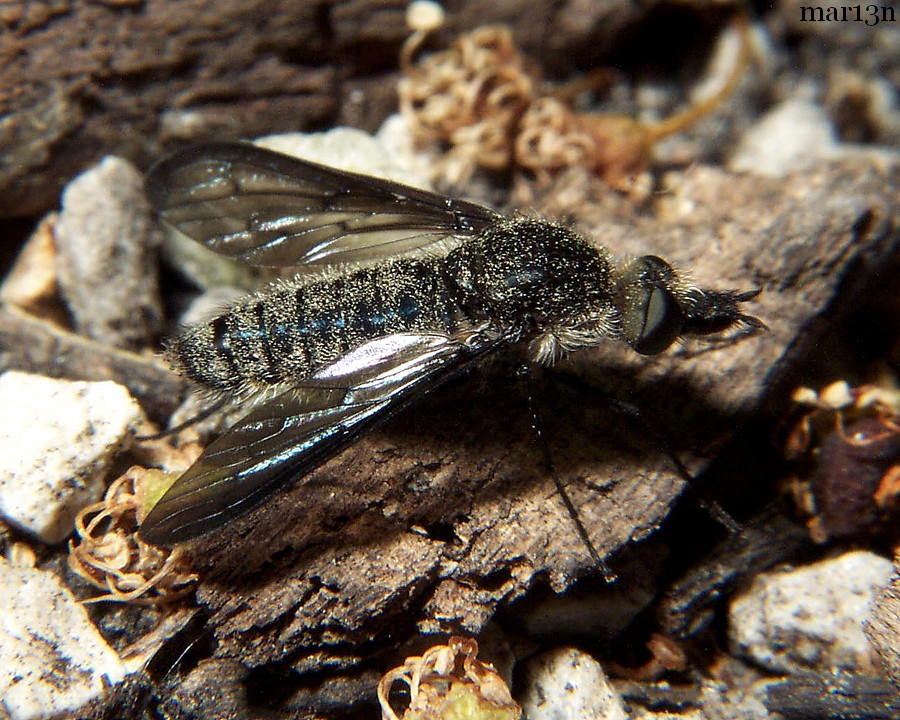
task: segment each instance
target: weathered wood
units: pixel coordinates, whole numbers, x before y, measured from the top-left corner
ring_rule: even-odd
[[[303,129],[336,119],[339,95],[334,57],[345,51],[335,44],[328,8],[315,3],[285,3],[276,1],[171,3],[161,0],[139,3],[76,2],[37,3],[21,2],[4,5],[6,26],[0,47],[0,96],[5,98],[0,129],[0,197],[4,197],[2,215],[28,215],[53,205],[61,184],[104,154],[114,153],[145,166],[164,144],[195,137],[247,137],[285,129]],[[398,9],[390,26],[396,43],[404,33],[402,12]]]
[[[858,674],[836,672],[825,675],[814,674],[793,676],[767,687],[764,703],[767,710],[792,720],[817,720],[821,718],[840,718],[851,717],[857,720],[897,720],[900,716],[900,700],[893,685],[885,679]]]
[[[107,154],[117,154],[144,168],[166,148],[193,140],[238,138],[348,124],[374,130],[396,107],[394,83],[399,49],[408,32],[405,21],[406,0],[329,0],[325,2],[286,2],[282,0],[202,0],[188,3],[163,0],[100,2],[89,0],[11,1],[0,5],[0,218],[34,215],[55,207],[63,183]],[[624,28],[645,16],[657,2],[620,0],[561,8],[552,0],[484,2],[447,2],[448,20],[437,44],[482,24],[499,22],[511,25],[525,53],[568,67],[577,56],[589,67],[615,52]],[[730,11],[712,0],[697,0],[688,27],[722,26]],[[678,51],[691,58],[690,45],[681,38]]]
[[[103,344],[67,331],[52,323],[32,316],[10,305],[0,305],[0,371],[16,369],[52,377],[94,381],[111,380],[125,386],[140,403],[150,418],[164,424],[186,394],[187,382],[172,373],[159,358],[135,353]]]
[[[530,430],[524,399],[506,367],[499,365],[443,389],[249,515],[190,548],[203,577],[198,598],[208,605],[220,655],[240,657],[249,667],[285,659],[300,670],[358,662],[361,644],[370,652],[419,628],[479,630],[500,604],[517,598],[536,582],[548,582],[558,591],[595,569],[545,472]],[[885,172],[862,162],[822,167],[783,181],[733,176],[698,166],[682,175],[667,202],[691,210],[661,220],[645,217],[614,225],[592,225],[595,236],[617,250],[658,253],[693,269],[697,282],[718,287],[763,288],[753,311],[769,325],[769,331],[726,347],[699,353],[695,343],[648,360],[615,345],[572,361],[591,380],[646,409],[682,453],[695,453],[688,465],[698,472],[760,406],[786,406],[791,370],[814,354],[817,340],[898,246],[897,168]],[[547,409],[553,457],[597,548],[606,556],[654,531],[683,487],[664,455],[617,415],[565,390],[541,385],[538,392]],[[735,476],[730,481],[753,483],[758,479]]]

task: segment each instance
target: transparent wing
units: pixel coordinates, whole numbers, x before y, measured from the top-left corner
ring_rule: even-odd
[[[202,145],[171,155],[150,170],[145,183],[149,199],[164,221],[215,252],[253,265],[278,266],[372,261],[423,248],[446,239],[474,237],[500,216],[483,206],[449,198],[387,180],[342,171],[246,144],[223,143]]]
[[[146,542],[164,547],[194,539],[228,522],[256,505],[277,489],[311,471],[378,424],[453,374],[492,351],[503,339],[479,334],[457,337],[435,334],[398,334],[378,338],[356,349],[299,386],[261,404],[206,448],[198,460],[181,476],[152,509],[138,531]]]

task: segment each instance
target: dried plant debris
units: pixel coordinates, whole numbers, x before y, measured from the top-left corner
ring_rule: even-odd
[[[739,13],[730,32],[737,37],[739,47],[730,72],[715,92],[683,111],[658,123],[647,124],[625,115],[586,113],[576,110],[568,98],[574,88],[552,87],[541,81],[536,66],[517,50],[509,27],[494,25],[480,27],[456,39],[449,49],[426,56],[414,64],[413,58],[438,20],[432,17],[417,27],[402,50],[401,65],[404,75],[398,86],[400,108],[420,142],[444,144],[450,150],[440,164],[439,174],[454,184],[463,183],[477,166],[493,170],[523,169],[545,180],[564,168],[580,166],[603,178],[610,186],[637,199],[645,198],[649,190],[649,177],[645,174],[652,161],[654,145],[662,138],[680,132],[710,112],[734,90],[746,67],[749,54],[747,17]]]
[[[478,645],[474,639],[452,636],[446,644],[432,647],[421,656],[409,657],[404,663],[385,674],[378,686],[378,696],[383,720],[431,720],[518,720],[521,716],[521,709],[512,697],[506,683],[493,666],[478,659]],[[407,685],[409,696],[408,704],[401,717],[397,715],[390,701],[392,687],[398,682]]]
[[[801,415],[790,430],[784,443],[784,454],[799,468],[788,485],[796,504],[806,517],[811,537],[819,543],[834,538],[857,538],[891,529],[900,507],[900,390],[869,385],[852,387],[844,381],[837,381],[818,393],[809,388],[799,388],[794,395],[794,401],[801,409]]]
[[[137,536],[136,529],[147,512],[178,475],[135,466],[110,485],[102,501],[84,508],[76,518],[77,541],[70,541],[68,563],[72,571],[107,594],[90,598],[89,602],[111,601],[147,604],[166,604],[188,596],[197,577],[189,568],[179,549],[167,551],[145,543]]]
[[[629,680],[646,682],[660,680],[667,672],[682,672],[688,668],[688,659],[686,651],[682,643],[669,636],[654,632],[650,636],[645,644],[650,656],[645,663],[638,666],[626,666],[613,661],[607,661],[604,665],[607,672],[618,678]]]

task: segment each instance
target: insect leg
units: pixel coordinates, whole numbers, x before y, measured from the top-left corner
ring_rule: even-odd
[[[590,538],[581,520],[568,492],[560,479],[555,466],[546,436],[543,422],[534,400],[533,387],[531,381],[532,366],[522,366],[518,374],[522,378],[532,426],[540,445],[546,469],[552,478],[558,493],[566,509],[574,524],[578,534],[604,580],[611,583],[617,579],[615,572],[604,562]]]
[[[679,476],[691,487],[696,487],[696,477],[692,475],[675,451],[671,442],[655,424],[649,421],[644,412],[636,405],[612,396],[593,386],[576,376],[550,368],[546,371],[556,379],[581,394],[587,394],[600,399],[615,411],[629,418],[638,425],[643,434],[666,456]],[[720,524],[731,534],[740,534],[743,530],[743,526],[714,499],[698,497],[696,502],[714,520]]]
[[[201,410],[194,415],[183,422],[171,428],[152,434],[136,436],[135,440],[141,441],[148,440],[155,440],[174,435],[191,426],[204,420],[225,406],[227,399],[223,398],[218,400],[211,405]]]

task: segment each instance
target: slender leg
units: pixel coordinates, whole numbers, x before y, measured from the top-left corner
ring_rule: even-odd
[[[688,485],[693,485],[696,479],[690,472],[675,452],[669,439],[650,422],[638,406],[614,397],[594,387],[577,376],[551,369],[549,373],[560,382],[574,389],[581,394],[586,393],[602,400],[618,412],[632,420],[649,440],[653,444],[666,455],[677,473]],[[704,498],[698,498],[697,502],[710,516],[733,534],[739,534],[744,528],[716,501]]]
[[[227,400],[223,398],[218,400],[208,407],[203,409],[187,420],[169,429],[160,432],[147,435],[136,436],[135,440],[156,440],[176,434],[190,426],[200,422],[223,408]]]
[[[533,388],[531,380],[531,367],[523,366],[520,370],[519,374],[523,381],[532,426],[540,445],[546,469],[552,478],[557,491],[567,511],[575,526],[576,530],[603,578],[608,582],[612,582],[618,579],[616,575],[600,556],[596,548],[592,542],[581,520],[568,492],[559,477],[547,442],[544,425],[534,399]]]

